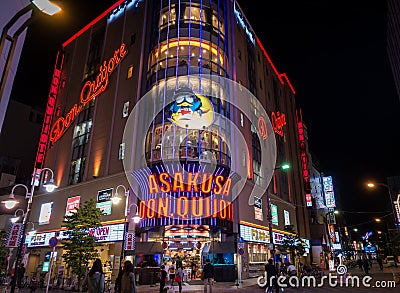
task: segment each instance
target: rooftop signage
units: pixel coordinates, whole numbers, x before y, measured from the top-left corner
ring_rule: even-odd
[[[74,105],[64,117],[59,117],[55,122],[52,127],[50,131],[50,141],[54,143],[63,135],[66,130],[72,123],[78,115],[85,107],[88,103],[92,101],[107,89],[109,82],[109,77],[120,63],[127,53],[126,49],[126,45],[123,43],[118,49],[114,51],[114,55],[107,62],[105,59],[99,69],[99,73],[96,78],[92,81],[87,81],[83,86],[81,90],[80,97],[80,103]]]

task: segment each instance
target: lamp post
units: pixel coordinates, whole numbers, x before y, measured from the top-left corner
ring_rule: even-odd
[[[4,107],[6,110],[8,102],[8,98],[2,102],[5,91],[7,81],[10,71],[15,51],[18,38],[23,31],[27,28],[32,21],[32,18],[29,13],[36,7],[40,11],[49,15],[53,15],[62,9],[56,5],[51,3],[47,0],[31,0],[29,4],[16,13],[10,20],[3,28],[0,40],[0,54],[5,61],[0,81],[0,105],[3,106],[4,101]],[[16,29],[13,35],[9,35],[9,31],[16,23],[22,16],[29,16],[25,21],[20,27]],[[0,132],[1,130],[5,114],[5,111],[1,113],[0,124]],[[10,46],[6,47],[5,45],[8,40]],[[3,52],[4,48],[8,48],[8,52]]]
[[[113,195],[111,199],[114,205],[121,201],[121,199],[118,195],[118,188],[122,188],[124,191],[125,200],[124,219],[124,232],[122,245],[121,249],[120,264],[120,272],[122,268],[122,262],[125,256],[125,251],[126,239],[129,228],[128,214],[130,214],[130,211],[133,205],[134,206],[136,207],[136,212],[134,216],[132,218],[134,222],[133,229],[133,235],[135,235],[136,225],[140,222],[141,218],[139,214],[138,207],[139,206],[135,203],[131,203],[128,207],[129,192],[124,185],[118,185],[115,190],[115,194]],[[135,239],[133,239],[133,256],[135,262]],[[135,276],[134,281],[133,292],[135,293],[136,291],[136,278]],[[134,261],[133,264],[134,266]]]
[[[395,211],[393,196],[390,187],[386,184],[382,183],[368,182],[367,185],[367,187],[371,188],[375,188],[377,186],[381,186],[385,187],[388,191],[390,201],[390,205],[392,209],[394,219],[394,223],[396,223],[396,209]],[[400,230],[399,224],[395,224],[396,229],[399,230]]]
[[[269,191],[269,185],[268,185],[266,193],[268,210],[267,221],[268,221],[269,239],[269,247],[271,254],[271,258],[273,259],[273,263],[275,266],[275,250],[273,241],[272,222],[272,216],[271,203]],[[274,168],[273,171],[280,170],[286,170],[290,169],[290,165],[287,163],[283,163],[279,166]]]
[[[25,237],[26,227],[28,223],[29,215],[32,206],[33,196],[35,185],[32,183],[30,193],[27,186],[23,184],[18,184],[13,187],[9,196],[7,200],[2,201],[8,209],[12,209],[18,202],[15,198],[14,192],[16,188],[21,187],[25,188],[25,197],[28,201],[27,205],[26,210],[23,215],[22,226],[22,234],[17,250],[16,258],[15,263],[15,271],[13,279],[12,277],[11,288],[10,293],[14,293],[15,291],[16,281],[18,277],[19,270],[18,269],[20,265],[21,259],[22,249],[25,241]],[[39,177],[43,171],[48,171],[51,173],[51,177],[48,183],[42,185],[45,186],[47,191],[51,192],[57,187],[54,183],[54,174],[52,170],[48,168],[43,168],[38,175]]]

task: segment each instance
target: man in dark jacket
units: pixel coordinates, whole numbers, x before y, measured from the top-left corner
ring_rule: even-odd
[[[202,272],[204,280],[204,292],[207,293],[207,286],[208,286],[210,290],[208,291],[211,293],[212,291],[212,286],[214,275],[214,268],[209,259],[207,259],[206,262],[205,266],[203,268],[203,272]]]
[[[274,288],[276,292],[279,292],[279,290],[277,282],[277,275],[278,273],[276,268],[274,264],[273,263],[273,259],[269,259],[268,262],[269,263],[265,265],[265,269],[267,278],[267,287]],[[273,277],[275,278],[272,278]]]

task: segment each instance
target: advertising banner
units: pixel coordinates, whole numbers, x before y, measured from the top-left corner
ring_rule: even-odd
[[[70,214],[74,212],[79,208],[80,200],[80,196],[75,196],[67,199],[66,209],[65,213],[65,217],[66,216],[72,215]]]
[[[10,227],[8,235],[6,245],[4,246],[9,247],[18,247],[20,242],[22,232],[23,228],[23,224],[21,223],[12,223]]]

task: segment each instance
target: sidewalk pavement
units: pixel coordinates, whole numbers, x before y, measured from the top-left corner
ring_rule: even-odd
[[[242,284],[238,287],[232,282],[215,282],[213,286],[213,293],[222,293],[235,291],[238,292],[264,292],[265,289],[261,289],[257,284],[257,278],[253,278],[251,279],[243,280]],[[182,292],[200,293],[204,293],[204,285],[191,285],[190,283],[184,282],[182,285]],[[137,285],[137,293],[154,293],[159,292],[159,284],[154,285]],[[15,293],[28,293],[30,292],[29,288],[17,289]],[[50,288],[49,292],[59,293],[66,292],[73,292],[75,291],[52,290]],[[35,293],[43,293],[46,291],[45,288],[38,288]],[[179,292],[179,288],[176,284],[174,287],[175,292]],[[9,292],[9,287],[6,292]]]

